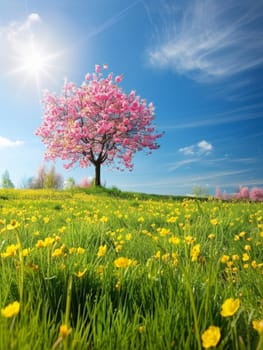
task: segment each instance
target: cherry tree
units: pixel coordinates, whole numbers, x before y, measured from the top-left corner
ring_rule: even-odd
[[[154,107],[152,103],[148,104],[133,90],[127,95],[119,85],[123,78],[120,74],[114,77],[112,73],[104,74],[108,67],[96,65],[94,73],[86,75],[85,80],[79,88],[75,83],[65,82],[60,96],[46,91],[43,98],[44,115],[42,122],[35,134],[41,137],[42,142],[46,145],[45,159],[52,160],[61,159],[67,162],[63,165],[67,170],[77,164],[81,167],[87,167],[91,165],[95,166],[95,186],[101,186],[101,164],[110,165],[120,170],[133,168],[132,157],[137,151],[147,149],[148,153],[159,147],[156,141],[163,134],[157,133],[153,124],[154,116]]]

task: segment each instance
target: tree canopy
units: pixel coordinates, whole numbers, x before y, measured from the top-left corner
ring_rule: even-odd
[[[109,67],[96,65],[94,74],[87,73],[84,83],[79,87],[73,82],[65,82],[61,94],[57,95],[49,92],[45,92],[43,100],[44,114],[42,123],[35,133],[41,137],[42,141],[46,146],[45,159],[53,160],[60,158],[65,161],[64,168],[71,168],[77,163],[82,167],[95,166],[95,185],[101,185],[100,170],[101,164],[106,164],[121,169],[133,169],[132,157],[135,152],[147,149],[149,153],[160,146],[155,142],[163,134],[157,133],[153,124],[154,116],[154,107],[152,103],[147,104],[145,99],[143,99],[133,90],[127,95],[119,85],[123,78],[120,74],[114,78],[111,72],[105,78],[103,72]]]

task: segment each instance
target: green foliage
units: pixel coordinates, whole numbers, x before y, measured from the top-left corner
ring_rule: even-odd
[[[2,182],[1,184],[2,188],[6,189],[9,188],[14,188],[14,185],[10,178],[9,172],[7,170],[3,173],[2,178]]]

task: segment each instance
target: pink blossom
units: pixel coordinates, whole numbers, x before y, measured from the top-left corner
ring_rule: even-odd
[[[122,81],[122,77],[119,75],[115,77],[115,81],[116,83],[120,83]]]
[[[85,77],[85,80],[90,80],[91,78],[91,74],[89,73],[87,73]]]
[[[107,70],[108,69],[108,65],[106,64],[104,64],[103,67],[104,70]]]
[[[96,73],[100,73],[101,69],[100,65],[96,64],[95,67],[95,71]]]

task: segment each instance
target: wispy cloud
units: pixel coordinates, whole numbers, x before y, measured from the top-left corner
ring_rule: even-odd
[[[263,103],[253,104],[244,106],[231,110],[224,112],[217,113],[207,117],[201,116],[199,117],[195,115],[194,120],[190,120],[184,123],[178,123],[174,125],[166,125],[168,126],[163,125],[162,128],[166,130],[173,129],[180,129],[195,128],[218,125],[234,123],[251,120],[257,119],[261,119],[263,116],[262,111]]]
[[[23,141],[17,140],[14,141],[4,137],[0,136],[0,150],[2,149],[15,147],[23,145],[24,143]]]
[[[206,81],[210,81],[216,78],[225,78],[259,66],[263,64],[263,29],[262,25],[263,17],[263,4],[262,0],[244,1],[246,0],[223,2],[220,0],[197,0],[193,1],[183,1],[184,6],[178,17],[178,7],[175,12],[171,4],[170,8],[171,13],[167,19],[168,23],[163,30],[163,34],[156,45],[149,52],[149,60],[153,65],[172,69],[180,73],[190,75],[197,80]]]
[[[186,166],[188,166],[194,163],[202,161],[203,158],[210,154],[213,149],[213,148],[212,144],[204,140],[192,145],[179,148],[178,152],[184,156],[189,157],[187,156],[191,156],[191,158],[183,159],[173,163],[169,168],[170,171],[173,171],[179,168]]]

